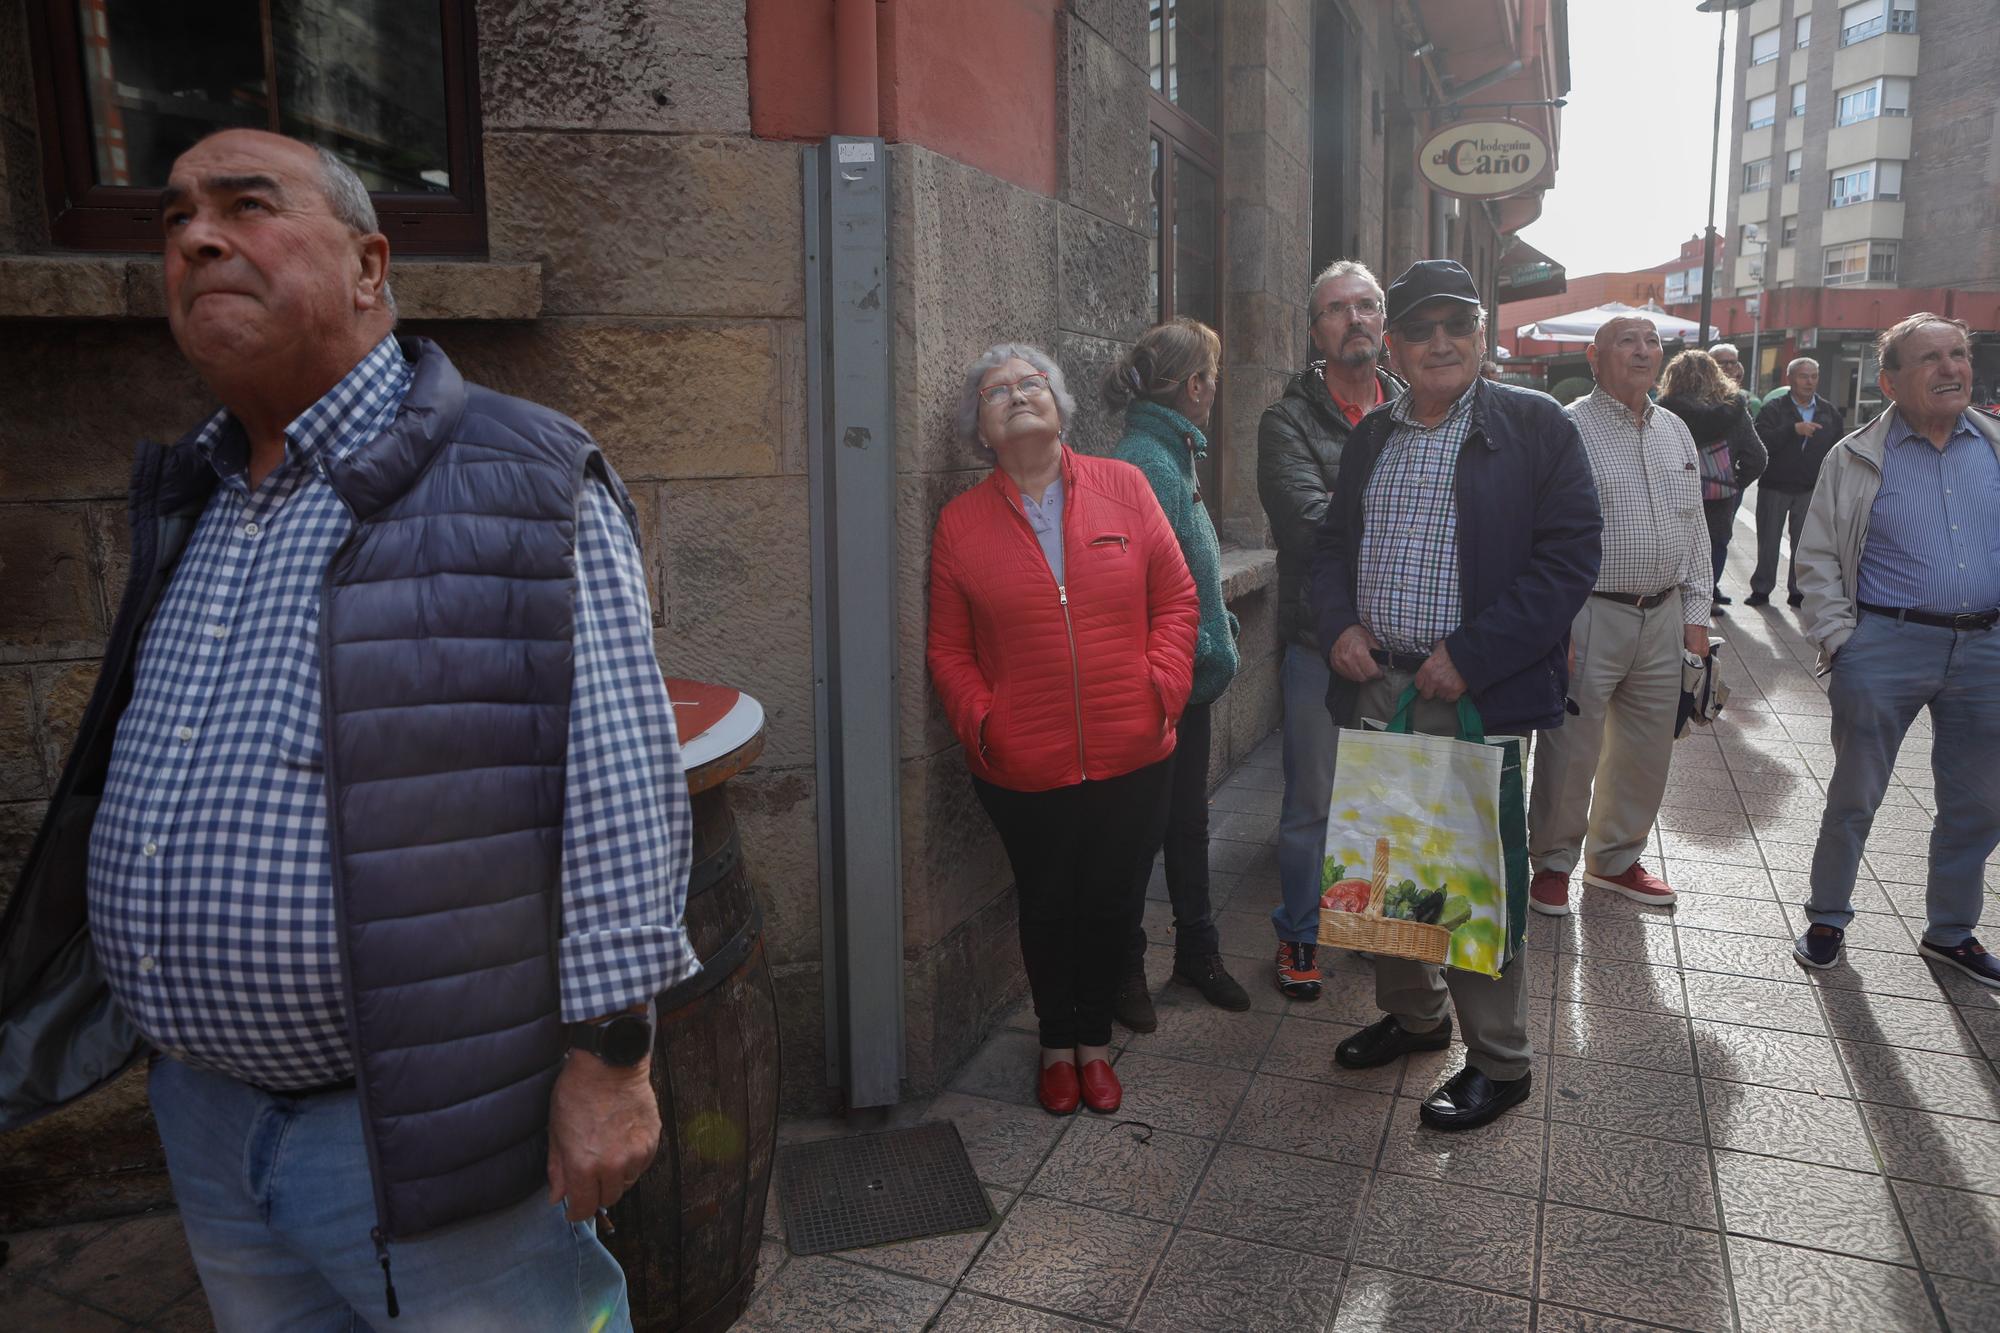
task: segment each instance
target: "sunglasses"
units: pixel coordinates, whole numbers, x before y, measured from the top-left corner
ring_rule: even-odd
[[[1441,319],[1410,319],[1398,324],[1393,331],[1399,340],[1415,343],[1426,343],[1431,340],[1436,329],[1442,326],[1449,337],[1460,338],[1471,336],[1478,329],[1478,316],[1470,311],[1460,311]]]

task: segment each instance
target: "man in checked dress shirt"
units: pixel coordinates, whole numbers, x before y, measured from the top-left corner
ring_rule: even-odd
[[[1574,428],[1551,397],[1479,377],[1485,315],[1472,276],[1453,260],[1419,261],[1388,287],[1385,304],[1391,360],[1409,392],[1363,417],[1343,450],[1333,493],[1317,527],[1310,588],[1319,643],[1331,646],[1329,706],[1337,726],[1391,717],[1405,691],[1414,687],[1413,731],[1457,735],[1457,700],[1469,694],[1491,735],[1562,727],[1567,628],[1597,576],[1600,518],[1589,469]],[[1404,1053],[1447,1048],[1456,1012],[1466,1048],[1466,1066],[1423,1100],[1419,1118],[1436,1129],[1459,1130],[1483,1125],[1526,1098],[1532,1088],[1526,959],[1509,961],[1499,978],[1380,956],[1373,961],[1377,1004],[1387,1015],[1339,1044],[1334,1058],[1349,1069],[1385,1065]]]
[[[699,969],[681,921],[692,831],[673,718],[653,650],[651,616],[628,500],[587,434],[559,414],[464,383],[435,343],[396,336],[388,251],[363,184],[327,151],[262,131],[213,134],[178,158],[161,201],[168,317],[178,344],[223,408],[175,446],[142,445],[133,479],[133,575],[78,742],[0,933],[0,1129],[100,1087],[141,1054],[182,1221],[214,1316],[223,1330],[361,1327],[630,1329],[623,1276],[590,1221],[630,1187],[654,1156],[662,1123],[649,1075],[651,997]]]
[[[1638,860],[1664,796],[1681,693],[1683,650],[1706,656],[1711,609],[1710,559],[1696,446],[1685,423],[1647,398],[1664,360],[1656,327],[1644,317],[1622,317],[1603,324],[1587,353],[1598,387],[1565,409],[1579,430],[1592,467],[1604,519],[1602,559],[1596,587],[1576,618],[1571,639],[1574,655],[1568,724],[1543,739],[1536,755],[1530,814],[1530,851],[1538,870],[1531,884],[1530,906],[1545,915],[1568,915],[1570,874],[1583,857],[1585,882],[1647,905],[1671,905],[1673,890]]]

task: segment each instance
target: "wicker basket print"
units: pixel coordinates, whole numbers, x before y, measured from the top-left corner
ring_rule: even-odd
[[[1322,900],[1318,941],[1331,947],[1380,953],[1440,965],[1448,960],[1452,932],[1434,924],[1383,916],[1383,906],[1389,883],[1389,839],[1378,838],[1375,845],[1372,876],[1365,910],[1357,912],[1337,907],[1334,891],[1343,886],[1335,883]]]

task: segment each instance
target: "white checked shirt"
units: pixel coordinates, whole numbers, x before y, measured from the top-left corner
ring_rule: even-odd
[[[1711,619],[1712,573],[1710,545],[1702,508],[1700,471],[1696,445],[1685,423],[1673,413],[1652,403],[1637,417],[1623,404],[1599,388],[1565,408],[1578,428],[1593,471],[1603,517],[1601,562],[1596,591],[1649,596],[1678,585],[1682,595],[1684,624],[1707,626]]]
[[[354,522],[325,477],[327,466],[371,444],[396,417],[414,376],[393,337],[384,341],[286,430],[286,459],[253,491],[248,487],[246,437],[226,411],[208,420],[195,442],[221,479],[139,644],[134,695],[119,724],[104,796],[92,828],[87,892],[94,945],[115,996],[147,1038],[179,1059],[272,1089],[302,1088],[337,1081],[353,1074],[337,942],[323,768],[317,643],[321,574]],[[575,622],[558,958],[563,1020],[576,1021],[630,1006],[699,969],[681,921],[693,827],[672,715],[653,650],[650,608],[638,546],[608,489],[594,482],[586,487],[577,528]]]
[[[1461,623],[1460,574],[1457,541],[1456,469],[1459,455],[1471,431],[1475,381],[1435,427],[1418,423],[1407,394],[1390,409],[1395,424],[1377,459],[1363,495],[1363,529],[1357,580],[1358,613],[1362,622],[1389,651],[1428,654]]]

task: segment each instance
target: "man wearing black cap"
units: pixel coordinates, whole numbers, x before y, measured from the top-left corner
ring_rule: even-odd
[[[1410,387],[1398,404],[1365,417],[1346,444],[1332,499],[1317,529],[1311,585],[1317,631],[1335,677],[1327,699],[1337,724],[1390,716],[1407,687],[1419,691],[1411,726],[1422,733],[1457,734],[1456,700],[1469,693],[1490,733],[1521,734],[1562,724],[1569,626],[1597,580],[1601,518],[1591,470],[1575,426],[1547,395],[1479,377],[1485,318],[1472,277],[1455,261],[1415,263],[1385,294],[1391,365]],[[1529,1095],[1530,1061],[1525,966],[1516,958],[1498,979],[1386,957],[1375,959],[1377,1003],[1388,1015],[1339,1045],[1335,1059],[1351,1069],[1385,1064],[1407,1052],[1445,1048],[1451,1039],[1450,999],[1467,1045],[1466,1067],[1423,1101],[1420,1118],[1437,1129],[1465,1129],[1485,1123]]]

